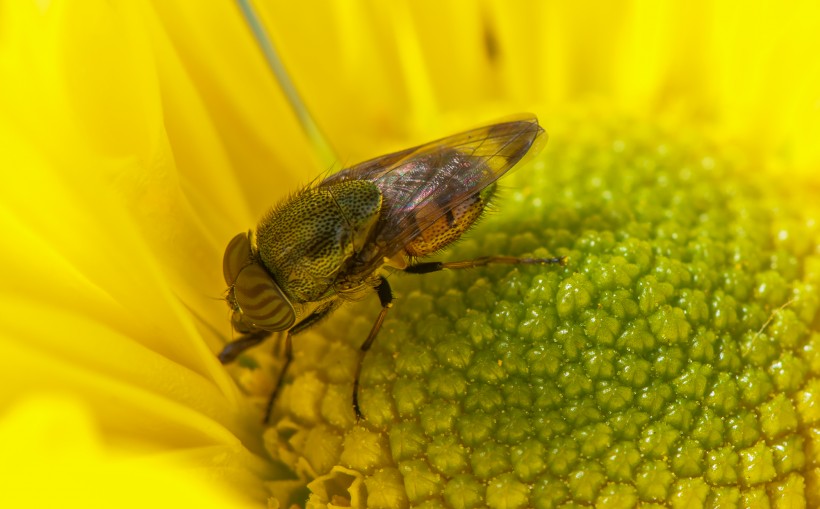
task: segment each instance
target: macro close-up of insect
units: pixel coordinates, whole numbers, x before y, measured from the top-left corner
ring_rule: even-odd
[[[352,403],[357,418],[362,418],[358,400],[359,377],[363,356],[375,340],[394,299],[388,278],[392,272],[422,274],[448,269],[462,269],[495,264],[562,264],[563,258],[529,258],[492,254],[476,259],[450,262],[419,261],[456,241],[479,220],[496,191],[496,182],[547,137],[534,116],[517,120],[498,123],[369,160],[336,173],[287,197],[264,216],[254,231],[237,234],[229,243],[224,254],[223,269],[233,329],[241,336],[226,345],[218,357],[222,363],[229,363],[245,350],[260,343],[275,332],[286,332],[284,363],[265,412],[266,422],[292,357],[292,337],[318,323],[346,301],[357,300],[369,292],[377,293],[382,308],[361,347],[353,388]]]

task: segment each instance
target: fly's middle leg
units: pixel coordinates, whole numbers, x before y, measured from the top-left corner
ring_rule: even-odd
[[[353,395],[353,407],[357,420],[363,418],[358,399],[359,381],[362,365],[365,353],[370,349],[386,317],[388,310],[392,307],[393,297],[392,290],[386,278],[380,275],[380,282],[376,289],[382,308],[370,332],[360,348],[359,360],[357,364],[354,380]]]
[[[285,361],[279,372],[274,388],[270,395],[266,404],[265,411],[263,417],[263,423],[268,425],[272,409],[288,368],[293,359],[292,342],[293,331],[289,331],[286,333],[285,344]]]
[[[269,422],[275,400],[282,385],[288,368],[293,359],[292,340],[293,336],[315,325],[338,307],[338,302],[332,301],[326,305],[319,308],[309,315],[303,320],[294,326],[287,332],[285,340],[285,358],[284,363],[280,371],[275,385],[266,405],[263,421],[266,425]]]
[[[227,344],[220,353],[218,357],[222,364],[227,364],[233,361],[244,351],[252,347],[257,345],[272,335],[272,332],[260,329],[243,335],[238,339]],[[270,414],[280,386],[284,380],[284,376],[288,367],[292,360],[292,331],[287,331],[285,341],[285,361],[280,371],[273,391],[267,402],[263,420],[266,425],[269,421]]]

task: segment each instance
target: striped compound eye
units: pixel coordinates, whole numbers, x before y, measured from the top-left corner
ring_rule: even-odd
[[[248,323],[260,329],[271,331],[281,331],[289,329],[295,323],[296,313],[291,303],[265,269],[252,258],[250,241],[247,233],[242,233],[233,238],[226,249],[223,261],[223,274],[230,289],[231,295],[242,317],[242,322]]]
[[[223,274],[226,284],[231,288],[235,283],[241,270],[253,262],[251,255],[250,232],[237,234],[229,243],[224,254],[223,261]]]

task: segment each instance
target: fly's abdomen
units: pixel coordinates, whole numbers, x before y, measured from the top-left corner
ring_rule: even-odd
[[[405,246],[405,252],[412,257],[423,257],[439,251],[462,236],[481,216],[492,194],[494,186],[481,193],[477,193],[464,201],[457,206],[448,211],[428,227],[423,229],[421,233]]]

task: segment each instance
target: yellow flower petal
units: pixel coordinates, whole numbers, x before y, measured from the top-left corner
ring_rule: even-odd
[[[0,227],[9,242],[0,255],[3,277],[0,343],[6,353],[0,361],[5,378],[0,397],[3,409],[34,394],[59,394],[82,406],[85,418],[100,430],[113,454],[132,459],[116,489],[125,492],[140,475],[130,473],[166,456],[180,463],[166,474],[167,480],[144,492],[147,499],[161,499],[161,488],[197,469],[239,503],[266,498],[260,479],[276,476],[262,446],[260,421],[213,355],[219,341],[209,330],[204,337],[190,307],[208,322],[223,324],[224,306],[219,302],[221,237],[207,229],[186,196],[206,196],[177,172],[172,147],[163,127],[163,110],[147,25],[158,23],[144,10],[101,2],[74,3],[65,2],[39,3],[16,2],[2,4],[3,41],[0,74],[5,89],[0,101],[4,114],[0,127],[5,184],[0,191]],[[65,483],[83,484],[86,471],[66,468]],[[89,472],[107,469],[107,459],[97,461],[91,451]],[[46,401],[30,420],[36,424],[50,407]],[[225,166],[224,158],[211,158],[210,171]],[[69,438],[81,428],[68,426],[65,431]]]
[[[629,211],[614,206],[597,215],[571,207],[612,184],[591,177],[634,140],[655,140],[629,124],[664,124],[677,133],[623,172],[624,179],[678,147],[695,147],[697,171],[724,172],[728,160],[768,197],[756,206],[781,213],[789,200],[800,210],[771,232],[769,271],[727,267],[720,296],[677,293],[689,260],[671,258],[661,272],[636,281],[635,267],[644,267],[664,244],[688,234],[668,218],[649,241],[626,243],[621,253],[556,280],[482,280],[469,287],[465,305],[451,276],[427,279],[401,303],[418,332],[389,321],[391,335],[368,354],[362,381],[380,388],[361,395],[369,420],[356,427],[348,401],[359,339],[367,334],[374,310],[365,305],[337,313],[332,322],[352,339],[327,343],[332,327],[299,335],[291,383],[281,391],[276,408],[292,414],[262,433],[258,410],[272,387],[278,359],[256,351],[228,370],[238,376],[239,389],[213,357],[229,330],[218,263],[227,239],[251,226],[266,208],[326,168],[269,70],[239,7],[230,3],[189,4],[158,1],[139,5],[83,1],[4,2],[0,7],[0,161],[6,184],[0,188],[0,228],[8,242],[0,254],[3,280],[0,328],[3,409],[18,404],[2,433],[27,438],[9,452],[10,464],[23,465],[14,479],[37,482],[28,457],[63,454],[41,425],[61,417],[80,462],[61,487],[71,505],[80,478],[100,477],[121,493],[140,483],[151,505],[199,503],[199,497],[158,497],[169,486],[195,486],[196,470],[228,489],[231,507],[275,493],[271,507],[304,501],[311,478],[312,504],[353,502],[387,507],[412,503],[517,507],[536,500],[546,506],[571,500],[613,507],[654,500],[680,506],[702,503],[817,502],[817,333],[816,189],[820,131],[818,9],[811,1],[780,7],[701,2],[681,6],[639,1],[576,6],[490,1],[466,8],[459,2],[331,2],[307,13],[301,3],[259,4],[259,14],[305,102],[346,164],[520,111],[535,111],[547,126],[555,148],[568,153],[566,166],[537,170],[542,177],[591,166],[585,177],[537,197],[515,192],[511,202],[537,209],[556,200],[568,205],[545,223],[573,225],[538,240],[545,224],[532,224],[508,241],[502,234],[481,236],[483,249],[524,252],[602,232],[573,255],[603,256],[593,250],[611,241],[600,222]],[[520,410],[532,392],[507,377],[531,368],[549,375],[562,355],[585,355],[580,338],[641,352],[662,342],[674,350],[651,363],[627,357],[626,383],[648,388],[640,395],[619,384],[592,385],[613,376],[612,359],[597,351],[538,395],[553,411],[543,421],[559,438],[548,447],[528,436]],[[498,329],[513,328],[522,339],[555,334],[556,320],[569,321],[601,302],[601,286],[635,284],[635,303],[617,293],[606,304],[645,319],[625,330],[619,318],[594,313],[560,333],[565,348],[525,360],[480,349]],[[568,427],[559,411],[578,419],[593,414],[596,405],[625,412],[638,408],[650,413],[673,405],[663,426],[637,417],[618,430],[643,432],[644,442],[616,442],[606,426]],[[710,317],[721,332],[748,321],[761,327],[738,337],[717,368],[708,362],[725,333],[705,334],[692,325]],[[556,304],[555,317],[542,310],[518,324],[515,292],[524,288]],[[484,410],[510,404],[488,420],[437,400],[457,398],[467,387],[476,390],[472,401]],[[599,135],[602,124],[616,133],[592,152],[578,147],[585,134]],[[467,375],[443,371],[441,362],[476,362]],[[594,391],[596,404],[560,406],[559,402]],[[467,451],[452,440],[462,432],[482,449]],[[704,150],[703,139],[720,142],[726,159]],[[716,250],[704,244],[696,262],[711,262]],[[692,204],[708,203],[714,191],[703,187]],[[266,458],[268,454],[290,465],[299,480]],[[611,124],[612,112],[627,112],[632,120]],[[698,398],[706,413],[673,397]],[[500,307],[492,314],[473,312],[489,303]],[[412,337],[433,338],[433,345],[413,345]],[[706,209],[703,225],[722,223]],[[738,241],[737,257],[756,249]],[[564,120],[577,107],[583,123]],[[496,440],[514,441],[518,448],[493,445]],[[739,446],[720,449],[721,438]],[[726,366],[742,371],[734,381]],[[676,429],[693,425],[692,437]]]
[[[112,507],[184,507],[192,504],[198,507],[259,507],[254,495],[261,488],[248,479],[244,461],[231,460],[235,452],[225,447],[191,447],[183,454],[161,454],[149,459],[132,456],[129,447],[144,448],[144,444],[117,443],[115,435],[102,436],[95,418],[86,405],[71,397],[41,395],[23,399],[0,415],[0,437],[5,445],[0,453],[0,473],[4,480],[3,505],[10,507]],[[248,491],[246,496],[240,497],[224,488],[232,485],[243,485]]]

